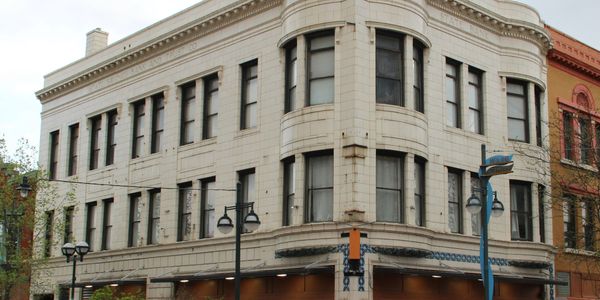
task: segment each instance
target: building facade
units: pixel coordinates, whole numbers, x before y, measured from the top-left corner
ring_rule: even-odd
[[[555,244],[559,250],[556,261],[557,278],[570,283],[557,289],[557,296],[563,299],[596,299],[600,297],[600,266],[595,258],[597,247],[598,217],[597,211],[599,184],[597,177],[599,140],[600,134],[600,118],[598,118],[598,98],[600,94],[600,52],[551,27],[547,27],[554,42],[554,47],[548,54],[548,97],[549,105],[550,151],[552,174],[553,233]]]
[[[546,53],[552,44],[536,10],[514,1],[408,0],[207,0],[106,47],[106,33],[96,29],[88,34],[88,56],[45,76],[44,88],[36,93],[43,106],[40,160],[60,190],[75,186],[76,199],[57,203],[53,214],[65,222],[64,230],[52,236],[60,241],[44,253],[52,258],[45,271],[52,273],[40,294],[60,294],[71,278],[71,269],[60,253],[60,245],[69,240],[87,241],[93,249],[77,267],[77,294],[84,298],[97,287],[113,284],[118,291],[139,289],[148,299],[232,298],[233,293],[234,237],[214,229],[226,206],[234,204],[236,181],[243,185],[242,202],[251,202],[262,223],[257,231],[242,235],[243,299],[480,299],[483,292],[479,277],[479,219],[466,212],[465,202],[479,182],[480,145],[485,143],[490,151],[515,154],[515,172],[491,180],[506,210],[503,215],[490,221],[490,255],[497,280],[494,299],[553,299],[555,287],[548,285],[553,275],[552,219],[538,214],[550,179],[530,168],[530,154],[541,155],[547,146]],[[348,238],[342,235],[357,227],[361,232],[361,276],[348,276]]]

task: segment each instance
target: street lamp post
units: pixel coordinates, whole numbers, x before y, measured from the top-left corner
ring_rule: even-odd
[[[74,293],[75,289],[76,273],[76,266],[77,256],[82,263],[84,257],[89,251],[89,246],[87,242],[80,241],[75,244],[69,243],[64,244],[61,249],[64,256],[66,256],[67,263],[69,263],[72,257],[73,264],[72,269],[71,294],[71,299],[74,300],[75,298]]]
[[[501,155],[496,155],[486,159],[486,147],[484,143],[481,146],[481,154],[482,162],[479,171],[479,177],[481,181],[481,189],[475,189],[468,200],[466,206],[467,210],[473,215],[482,212],[480,247],[480,259],[482,279],[484,286],[485,300],[493,300],[493,288],[494,284],[493,277],[493,273],[489,262],[488,247],[488,228],[490,216],[498,217],[502,215],[504,208],[503,204],[497,199],[497,194],[493,189],[490,182],[490,178],[495,175],[507,174],[512,172],[513,163],[511,154],[507,156]],[[474,192],[476,190],[482,193],[483,201],[476,196]]]
[[[239,181],[236,185],[236,204],[232,206],[225,206],[224,215],[217,221],[217,228],[224,234],[228,234],[235,227],[235,238],[236,238],[235,245],[235,300],[240,300],[241,276],[240,268],[241,244],[242,224],[249,231],[254,231],[260,226],[260,222],[259,218],[253,209],[254,205],[254,202],[242,203],[242,197],[241,184]],[[227,210],[235,210],[236,218],[235,226],[234,225],[231,219],[227,214]],[[242,219],[243,210],[249,208],[250,208],[250,212]]]

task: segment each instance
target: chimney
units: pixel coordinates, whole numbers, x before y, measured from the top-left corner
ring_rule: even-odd
[[[108,37],[108,33],[101,30],[101,28],[97,28],[87,33],[86,48],[86,56],[89,56],[101,50],[107,46]]]

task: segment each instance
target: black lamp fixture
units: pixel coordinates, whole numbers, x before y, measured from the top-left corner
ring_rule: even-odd
[[[22,181],[22,183],[16,188],[22,198],[26,198],[31,190],[32,190],[30,185],[28,181],[28,177],[27,176],[23,176]]]
[[[89,252],[90,248],[88,243],[83,241],[79,241],[74,245],[71,243],[66,243],[62,246],[61,250],[63,255],[66,256],[67,262],[68,264],[72,258],[73,265],[72,270],[71,293],[71,299],[74,300],[75,298],[74,293],[75,289],[76,273],[76,262],[78,257],[81,262],[83,261],[83,257]]]
[[[217,228],[221,233],[226,234],[230,233],[235,226],[235,234],[235,278],[228,277],[224,279],[228,280],[235,279],[235,299],[239,300],[240,298],[241,277],[240,264],[241,257],[240,250],[241,246],[242,222],[245,229],[250,232],[257,230],[261,223],[259,217],[253,210],[254,202],[248,202],[246,203],[242,202],[242,189],[240,181],[236,185],[236,204],[232,206],[225,206],[224,214],[217,222]],[[232,220],[227,214],[227,210],[234,210],[236,214],[236,218],[235,225]],[[245,209],[250,209],[250,212],[242,219],[242,215]]]

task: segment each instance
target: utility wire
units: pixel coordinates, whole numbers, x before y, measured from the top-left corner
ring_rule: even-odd
[[[50,182],[57,182],[74,184],[83,185],[106,186],[113,187],[136,188],[143,189],[180,190],[189,190],[206,191],[210,190],[213,191],[228,191],[232,192],[237,190],[236,189],[216,188],[211,188],[207,189],[186,187],[169,187],[151,186],[135,185],[119,184],[103,183],[89,182],[70,180],[48,179],[40,179],[42,180]]]

